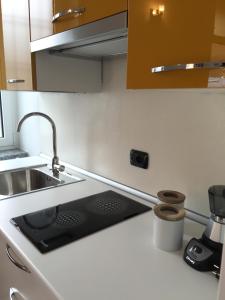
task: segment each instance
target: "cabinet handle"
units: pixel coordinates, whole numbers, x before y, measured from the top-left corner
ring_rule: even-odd
[[[9,259],[15,266],[24,271],[28,273],[32,273],[31,272],[26,266],[19,263],[14,259],[10,253],[10,250],[11,248],[7,243],[6,248],[6,253]]]
[[[7,83],[11,84],[18,83],[23,83],[26,81],[22,79],[9,79],[8,78]]]
[[[22,299],[26,300],[26,299],[17,289],[12,287],[13,288],[10,288],[9,292],[9,296],[10,300],[17,300]],[[19,299],[15,296],[18,295],[21,297]]]
[[[75,14],[75,17],[77,17],[81,15],[85,12],[85,8],[81,7],[83,8],[77,8],[64,10],[55,14],[52,18],[52,23],[55,22],[61,18],[69,15]]]
[[[218,69],[225,68],[225,62],[205,62],[201,63],[194,63],[182,64],[163,66],[159,66],[151,68],[151,72],[154,73],[158,73],[172,71],[180,70],[184,70],[203,69]]]

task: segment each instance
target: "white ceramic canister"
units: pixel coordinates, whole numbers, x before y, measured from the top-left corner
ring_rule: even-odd
[[[184,208],[185,195],[177,191],[169,190],[162,190],[157,193],[157,196],[161,203],[171,204],[179,208]]]
[[[185,209],[180,209],[172,205],[164,204],[159,204],[154,207],[154,211],[153,234],[153,242],[156,247],[162,250],[167,251],[175,251],[179,250],[182,246],[183,242],[184,220],[185,214]]]

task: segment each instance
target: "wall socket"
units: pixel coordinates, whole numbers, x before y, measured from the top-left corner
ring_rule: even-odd
[[[137,167],[145,169],[148,169],[149,161],[149,157],[148,153],[133,149],[130,152],[130,164]]]

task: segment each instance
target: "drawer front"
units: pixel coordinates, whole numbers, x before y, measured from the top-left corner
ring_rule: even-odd
[[[116,14],[127,10],[127,0],[113,0],[109,1],[99,0],[68,0],[64,1],[58,0],[53,0],[53,8],[54,22],[53,20],[54,28],[54,32],[56,33],[64,31],[85,24]]]
[[[32,269],[30,267],[26,261],[10,246],[0,233],[0,259],[1,263],[0,274],[0,280],[1,284],[0,293],[0,300],[12,300],[16,299],[21,300],[38,300],[42,299],[51,300],[57,300],[60,298],[55,293],[41,277]]]

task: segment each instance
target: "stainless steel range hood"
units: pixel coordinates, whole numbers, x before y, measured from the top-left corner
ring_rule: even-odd
[[[35,66],[36,90],[41,91],[70,92],[86,93],[89,92],[100,92],[102,88],[102,57],[122,54],[127,53],[127,11],[119,14],[96,21],[89,24],[85,25],[35,41],[31,42],[31,50],[34,54],[35,60]]]
[[[80,56],[93,58],[99,57],[103,57],[127,53],[127,11],[119,14],[96,21],[89,24],[72,29],[35,41],[31,42],[31,52],[38,52],[46,50],[51,53],[55,54],[59,53],[62,55],[80,57]]]

